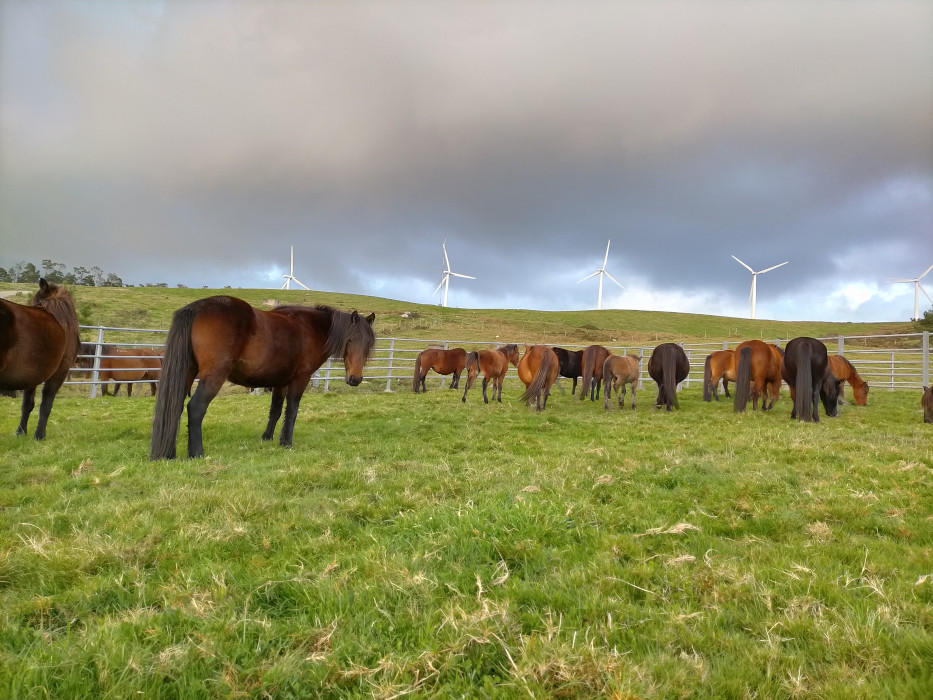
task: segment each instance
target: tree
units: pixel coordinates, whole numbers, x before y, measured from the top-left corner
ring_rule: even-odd
[[[10,272],[0,266],[0,282],[11,282],[13,281],[11,277]]]
[[[60,283],[65,281],[65,265],[60,263],[55,262],[50,259],[42,259],[42,275],[49,283]]]
[[[114,273],[108,273],[103,285],[101,286],[114,287],[123,287],[123,280]]]
[[[94,282],[96,286],[105,286],[106,277],[105,279],[104,271],[100,268],[96,266],[89,269],[93,276]]]
[[[23,265],[22,272],[19,277],[18,282],[29,283],[37,284],[38,283],[40,276],[39,272],[33,263],[30,262]]]
[[[933,331],[933,306],[931,308],[923,313],[923,317],[917,321],[917,325],[921,330],[926,331]]]
[[[78,266],[73,269],[74,284],[85,286],[95,286],[94,275],[86,268],[82,266]]]

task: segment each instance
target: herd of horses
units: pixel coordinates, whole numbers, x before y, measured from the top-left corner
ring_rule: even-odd
[[[156,398],[149,459],[174,459],[180,419],[188,396],[188,457],[204,457],[202,423],[208,407],[226,380],[249,388],[271,388],[271,404],[263,440],[271,440],[284,407],[285,416],[279,438],[281,446],[291,446],[300,400],[313,374],[331,357],[343,358],[346,384],[358,386],[375,344],[374,314],[365,317],[324,306],[283,306],[265,312],[240,299],[223,295],[193,301],[174,313],[163,352],[105,346],[100,368],[119,390],[119,381],[148,381]],[[462,371],[468,372],[462,402],[481,372],[483,398],[500,402],[503,380],[511,363],[526,388],[519,400],[543,412],[558,376],[572,378],[574,396],[578,378],[582,380],[579,398],[598,401],[601,389],[607,411],[613,390],[617,393],[619,408],[623,406],[627,386],[631,386],[633,410],[640,376],[640,359],[635,355],[620,356],[597,344],[577,352],[545,345],[525,345],[523,354],[515,343],[489,350],[429,349],[419,353],[414,366],[413,392],[424,391],[427,372],[453,376],[450,388],[457,389]],[[728,382],[734,383],[733,409],[744,412],[750,400],[755,411],[760,398],[763,412],[775,406],[782,380],[790,385],[793,419],[819,422],[819,402],[828,416],[835,416],[843,382],[850,382],[857,405],[866,404],[868,387],[845,357],[829,355],[825,345],[815,338],[801,337],[789,341],[783,349],[759,340],[746,341],[733,350],[714,351],[705,361],[703,400],[718,400],[718,382],[729,398]],[[0,392],[23,390],[21,417],[16,433],[25,435],[39,384],[43,387],[35,438],[43,440],[53,400],[79,355],[86,368],[95,346],[81,343],[74,301],[66,288],[40,279],[39,288],[26,306],[0,299]],[[689,376],[690,363],[681,345],[663,342],[653,350],[646,369],[659,388],[655,407],[678,408],[677,385]],[[924,422],[933,423],[933,387],[923,387]]]

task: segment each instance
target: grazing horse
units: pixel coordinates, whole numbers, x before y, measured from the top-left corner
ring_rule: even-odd
[[[765,392],[767,387],[780,389],[781,373],[780,354],[773,352],[770,345],[760,340],[750,340],[739,344],[735,350],[735,390],[733,399],[735,412],[745,412],[749,399],[752,400],[753,410],[757,411],[759,397],[762,397],[762,410],[769,410],[769,406]]]
[[[703,401],[710,402],[714,399],[719,402],[718,389],[720,378],[726,398],[731,398],[728,388],[728,381],[735,382],[734,365],[734,350],[726,350],[715,351],[706,357],[704,369]]]
[[[582,367],[581,400],[585,399],[588,390],[592,402],[599,398],[603,367],[606,358],[613,353],[602,345],[591,345],[583,351]]]
[[[28,421],[35,404],[35,393],[39,384],[43,384],[38,423],[34,435],[36,440],[44,440],[47,423],[54,399],[75,360],[80,342],[77,319],[73,298],[65,287],[50,283],[41,277],[38,290],[26,306],[0,299],[0,390],[23,390],[21,416],[17,434],[26,434]]]
[[[559,363],[557,355],[550,346],[536,345],[530,346],[526,344],[524,353],[517,367],[519,377],[526,386],[526,390],[519,399],[529,405],[534,399],[537,412],[545,409],[550,390],[557,378],[559,370]]]
[[[127,349],[105,344],[101,348],[98,377],[102,387],[102,395],[109,396],[109,382],[114,381],[113,396],[117,395],[122,382],[127,383],[127,396],[132,397],[133,382],[149,380],[151,395],[155,397],[161,370],[161,351],[144,348]],[[97,346],[93,343],[82,343],[77,366],[87,368],[92,365]]]
[[[433,369],[437,373],[443,375],[454,375],[449,388],[454,389],[458,388],[460,377],[465,367],[467,352],[462,348],[445,349],[435,348],[428,348],[418,354],[415,360],[413,382],[413,393],[419,393],[419,387],[422,392],[426,391],[425,379],[428,371]]]
[[[491,379],[493,399],[501,403],[501,397],[502,385],[510,363],[517,367],[519,360],[518,346],[514,344],[508,344],[492,350],[481,350],[468,353],[466,357],[466,369],[468,374],[462,402],[466,401],[467,393],[475,380],[478,371],[482,371],[484,376],[482,388],[484,403],[489,403],[487,395],[487,385]]]
[[[830,370],[826,346],[819,340],[808,337],[797,337],[786,344],[781,376],[790,385],[793,404],[791,417],[803,421],[819,422],[819,400],[821,400],[828,417],[835,417],[837,413],[838,382]]]
[[[921,399],[921,403],[924,413],[924,423],[933,424],[933,387],[924,387]]]
[[[860,376],[850,361],[842,355],[828,355],[830,370],[837,380],[848,381],[852,388],[855,404],[859,406],[863,406],[867,405],[867,397],[869,390],[869,385]],[[844,397],[844,383],[840,383],[839,400],[842,401]]]
[[[673,408],[680,409],[679,402],[676,391],[677,384],[687,378],[690,368],[689,361],[683,348],[674,343],[663,343],[655,348],[649,360],[648,367],[649,376],[658,384],[658,395],[655,408],[660,408],[663,402],[668,412]]]
[[[605,359],[602,372],[604,387],[604,408],[609,411],[609,400],[613,389],[618,391],[618,407],[623,408],[626,389],[626,384],[631,384],[632,390],[632,409],[636,409],[636,395],[640,374],[640,357],[633,355],[620,356],[611,355]]]
[[[577,384],[577,379],[582,376],[582,372],[583,350],[572,351],[559,347],[553,347],[552,349],[558,357],[559,365],[559,376],[572,379],[572,395],[574,395]]]
[[[291,447],[301,397],[314,372],[332,356],[341,356],[345,365],[347,385],[358,386],[362,380],[362,368],[372,352],[375,341],[372,325],[375,315],[364,317],[327,307],[282,306],[269,311],[255,309],[243,300],[228,296],[214,296],[193,302],[175,312],[166,342],[160,390],[156,399],[150,451],[150,460],[175,458],[176,438],[185,397],[196,378],[199,384],[188,404],[188,457],[204,457],[201,425],[208,407],[226,380],[245,387],[271,387],[272,393],[268,422],[262,440],[271,440],[285,401],[285,416],[279,442],[283,447]]]

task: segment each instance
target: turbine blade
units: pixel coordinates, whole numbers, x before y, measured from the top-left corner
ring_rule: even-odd
[[[932,265],[926,269],[917,279],[921,279],[925,276],[932,270],[933,270],[933,265]]]
[[[463,278],[472,279],[476,279],[476,277],[462,274],[453,272],[448,273],[452,276]]]
[[[889,279],[884,282],[890,284],[899,283],[914,283],[918,281],[917,279],[897,278],[893,279]]]
[[[603,264],[602,268],[604,269],[606,267],[611,239],[607,239],[607,246]]]
[[[597,271],[589,275],[578,281],[578,284],[597,275],[604,271],[600,270],[597,270]]]
[[[444,255],[446,268],[445,268],[448,273],[450,271],[450,267],[448,255],[446,249],[446,241],[442,244]]]
[[[605,271],[604,270],[604,274],[612,281],[617,284],[620,288],[624,289],[624,286],[620,283],[609,273]]]
[[[763,270],[759,271],[759,274],[767,272],[780,267],[784,265],[788,264],[789,260],[782,263],[768,268],[767,268]]]
[[[293,279],[296,284],[309,291],[311,291],[309,287],[308,287],[297,279]]]
[[[917,286],[923,293],[932,304],[933,302],[933,298],[930,297],[930,296],[919,282],[916,282]]]
[[[733,254],[731,257],[738,262],[744,267],[748,270],[754,274],[755,272],[752,268],[742,261],[735,256]]]
[[[444,284],[444,283],[448,278],[446,272],[444,276],[443,276],[441,281],[437,287],[432,294],[433,297],[441,288]]]

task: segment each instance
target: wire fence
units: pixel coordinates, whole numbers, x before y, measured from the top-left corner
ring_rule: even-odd
[[[930,384],[930,333],[864,336],[835,336],[821,339],[831,353],[844,354],[865,381],[875,388],[900,389],[917,389]],[[377,338],[373,354],[366,368],[365,383],[370,390],[396,391],[411,390],[417,355],[425,349],[461,347],[468,351],[495,347],[500,341],[465,341],[438,339],[390,338]],[[162,349],[166,330],[103,327],[99,326],[81,326],[83,336],[96,338],[90,344],[94,351],[80,354],[79,361],[87,366],[74,368],[67,384],[90,386],[90,398],[97,397],[102,371],[102,361],[111,356],[105,350],[106,346],[122,348],[124,359],[153,359],[148,355],[131,355],[134,349]],[[693,343],[681,343],[690,361],[690,373],[681,386],[685,388],[702,383],[705,359],[713,351],[733,348],[742,341],[705,341]],[[311,389],[331,390],[331,382],[343,381],[344,370],[341,358],[331,358],[312,378]],[[641,359],[642,381],[647,380],[647,361],[655,346],[627,345],[605,345],[615,354],[633,354]],[[450,379],[430,372],[427,379],[428,385],[437,388],[446,386]],[[127,384],[150,384],[152,377],[127,380]],[[516,368],[510,367],[505,380],[517,379]],[[586,345],[561,345],[569,350],[585,349]],[[770,341],[782,347],[790,339],[775,339]],[[126,368],[124,377],[129,375],[133,368]],[[142,360],[138,369],[145,369]]]

